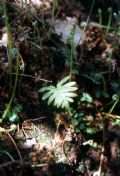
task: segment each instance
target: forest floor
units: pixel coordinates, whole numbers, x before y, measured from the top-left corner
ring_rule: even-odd
[[[87,12],[84,6],[78,1],[68,1],[34,0],[28,1],[15,0],[0,2],[0,116],[0,176],[70,176],[120,176],[120,85],[120,13],[113,15],[114,9],[108,8],[108,20],[103,23],[104,17],[102,17],[100,9],[98,14],[92,15],[93,3],[91,6],[91,12]],[[111,19],[115,19],[113,25]]]

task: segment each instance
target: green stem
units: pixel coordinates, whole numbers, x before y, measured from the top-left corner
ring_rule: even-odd
[[[100,9],[98,9],[99,20],[99,24],[102,25],[102,10]]]
[[[107,35],[110,29],[111,24],[112,20],[112,12],[113,12],[111,7],[108,8],[109,16],[108,22],[106,30],[106,35]]]
[[[17,85],[18,80],[19,68],[19,52],[17,56],[16,70],[15,82],[14,85],[12,95],[8,105],[4,112],[2,116],[2,120],[4,120],[6,118],[7,114],[9,111],[11,105],[14,98]]]
[[[0,150],[0,153],[6,154],[11,160],[13,163],[15,160],[10,153],[4,150]]]
[[[71,48],[70,61],[70,81],[72,78],[73,67],[73,63],[74,51],[74,44],[72,40],[71,44]],[[74,38],[73,39],[74,41]]]
[[[54,19],[56,7],[57,7],[57,0],[53,0],[53,4],[52,13],[52,21]]]
[[[119,98],[117,98],[113,105],[108,113],[109,116],[113,111],[115,107],[119,101]]]
[[[52,30],[54,26],[55,19],[57,18],[58,14],[57,12],[55,16],[55,11],[57,7],[57,0],[53,0],[52,14],[52,20],[51,18],[52,23],[48,32],[48,37],[50,37],[52,32]]]

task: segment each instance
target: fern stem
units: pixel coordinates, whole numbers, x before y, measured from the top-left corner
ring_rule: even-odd
[[[73,66],[73,59],[74,51],[74,47],[73,40],[71,44],[71,49],[70,62],[70,82],[72,78]]]
[[[11,160],[13,163],[15,160],[10,153],[4,150],[0,150],[0,153],[6,154]]]
[[[108,8],[109,16],[108,22],[106,30],[106,35],[107,35],[110,29],[111,24],[112,20],[112,12],[113,12],[111,7]]]
[[[100,9],[98,9],[99,21],[99,23],[102,27],[102,10]]]
[[[108,116],[112,113],[115,107],[119,101],[119,98],[117,98],[110,110],[107,115]]]
[[[72,78],[73,66],[73,62],[75,49],[74,44],[74,38],[76,29],[76,25],[74,23],[73,26],[70,32],[69,37],[68,36],[67,42],[70,46],[71,47],[70,50],[70,82]]]

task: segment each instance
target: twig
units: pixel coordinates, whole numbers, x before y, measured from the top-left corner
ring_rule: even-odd
[[[11,133],[7,133],[8,136],[15,147],[19,156],[20,160],[23,161],[22,157],[18,148],[14,140],[10,134]]]
[[[35,168],[47,166],[47,164],[40,164],[36,165],[30,165],[34,168]]]
[[[98,171],[97,171],[92,175],[95,176],[101,176],[102,165],[103,163],[104,157],[103,153],[104,151],[104,147],[102,147],[102,153],[100,159],[100,165]]]
[[[33,122],[41,120],[45,118],[47,118],[47,116],[42,116],[44,117],[41,117],[33,119],[29,119],[29,121]]]
[[[36,80],[36,82],[40,81],[49,82],[53,82],[42,78],[39,76],[34,76],[26,74],[17,74],[20,76],[28,77]],[[12,73],[10,74],[16,75],[16,73]]]

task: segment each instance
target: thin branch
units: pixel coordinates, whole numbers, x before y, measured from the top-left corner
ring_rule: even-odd
[[[53,82],[51,80],[47,80],[42,78],[39,76],[34,76],[26,74],[17,74],[20,76],[28,77],[34,79],[35,79],[36,82],[40,81],[49,82]],[[16,73],[11,73],[14,75],[16,75]]]
[[[18,148],[14,140],[10,134],[11,133],[7,133],[8,136],[15,147],[19,156],[20,160],[23,161],[22,157]]]

